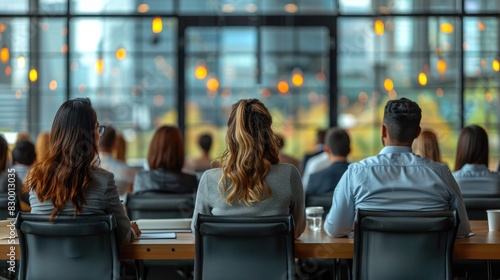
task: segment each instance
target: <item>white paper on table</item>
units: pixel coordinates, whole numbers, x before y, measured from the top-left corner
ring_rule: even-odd
[[[159,233],[142,233],[140,237],[137,238],[140,239],[175,239],[176,237],[176,233],[172,232],[161,232],[163,233],[157,232]]]

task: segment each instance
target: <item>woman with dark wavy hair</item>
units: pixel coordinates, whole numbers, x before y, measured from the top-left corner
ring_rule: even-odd
[[[209,215],[267,216],[292,214],[295,222],[295,237],[299,237],[305,227],[304,198],[301,180],[298,170],[291,164],[280,164],[278,158],[281,141],[272,129],[272,118],[268,110],[263,103],[256,99],[243,99],[233,105],[229,118],[226,139],[226,148],[220,160],[221,168],[211,169],[203,174],[199,183],[192,225],[193,233],[196,222],[197,213]]]
[[[104,132],[105,127],[99,125],[96,114],[89,98],[77,98],[65,102],[61,105],[54,118],[51,131],[47,157],[38,162],[33,166],[28,174],[26,187],[30,193],[31,213],[40,214],[51,214],[51,220],[59,214],[93,214],[114,213],[118,227],[118,238],[121,244],[131,242],[135,236],[139,236],[141,232],[135,223],[130,222],[119,199],[113,173],[107,171],[98,167],[99,162],[97,145],[99,138]]]

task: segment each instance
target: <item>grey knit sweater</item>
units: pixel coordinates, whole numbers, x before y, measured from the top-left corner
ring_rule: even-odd
[[[194,234],[194,227],[196,223],[197,214],[214,215],[264,216],[293,214],[295,225],[295,237],[297,238],[301,235],[305,228],[305,214],[304,197],[301,179],[298,171],[293,165],[287,164],[273,164],[265,180],[272,192],[270,197],[266,200],[254,203],[250,207],[243,203],[233,202],[232,205],[228,205],[218,188],[218,183],[222,175],[221,168],[207,170],[201,177],[197,192],[197,195],[191,228]]]

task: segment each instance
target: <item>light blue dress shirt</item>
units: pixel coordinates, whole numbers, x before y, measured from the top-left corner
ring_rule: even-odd
[[[491,172],[486,165],[482,164],[465,164],[461,169],[452,173],[458,184],[460,188],[463,197],[500,197],[500,177],[499,173],[495,172]]]
[[[460,219],[460,223],[457,236],[467,236],[471,230],[465,207],[459,188],[456,182],[447,166],[413,154],[410,147],[389,146],[382,149],[379,155],[373,156],[356,163],[351,163],[335,189],[331,209],[327,216],[324,227],[327,234],[337,237],[349,235],[352,229],[356,209],[415,211],[432,211],[456,208]]]

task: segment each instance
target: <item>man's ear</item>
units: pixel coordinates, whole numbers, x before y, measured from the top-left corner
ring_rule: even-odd
[[[422,129],[420,128],[422,127],[419,127],[417,133],[415,137],[416,139],[420,134]]]
[[[324,145],[323,149],[325,153],[326,152],[327,154],[331,154],[331,150],[328,145]]]
[[[387,129],[384,123],[382,126],[382,138],[386,138],[387,136]]]

